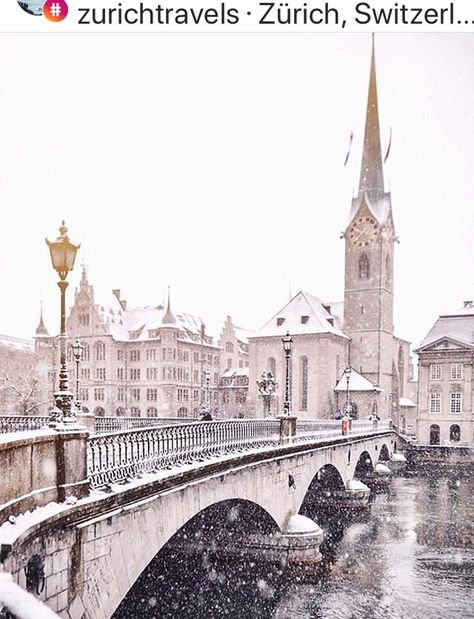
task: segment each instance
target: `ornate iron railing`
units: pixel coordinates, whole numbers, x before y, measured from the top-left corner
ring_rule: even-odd
[[[167,425],[195,423],[196,419],[169,418],[147,417],[96,417],[94,421],[96,433],[101,433],[122,431],[143,428],[157,427]]]
[[[50,419],[48,416],[10,416],[0,416],[0,433],[5,433],[23,431],[37,430],[47,426]]]
[[[144,473],[224,456],[230,454],[280,444],[280,422],[276,420],[232,420],[224,421],[202,422],[118,432],[89,437],[88,462],[89,479],[92,487],[98,487],[136,477]]]
[[[387,420],[380,421],[358,420],[331,420],[309,419],[298,419],[297,423],[295,440],[307,440],[331,438],[343,435],[354,436],[371,433],[385,431],[390,429],[390,422]]]

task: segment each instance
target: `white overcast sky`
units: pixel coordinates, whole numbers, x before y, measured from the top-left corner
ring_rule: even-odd
[[[370,56],[369,34],[236,34],[44,35],[0,34],[0,291],[0,333],[30,338],[38,322],[40,295],[49,332],[58,331],[58,292],[44,237],[55,238],[60,220],[65,217],[72,240],[83,244],[70,285],[69,302],[85,259],[92,283],[99,288],[120,288],[131,306],[159,304],[170,281],[174,308],[195,313],[216,321],[230,314],[239,325],[257,329],[287,301],[290,278],[293,294],[302,288],[328,301],[343,299],[344,242],[338,238],[348,219],[352,190],[358,182]],[[464,299],[474,299],[474,188],[474,34],[379,34],[376,39],[379,100],[384,150],[393,128],[392,150],[385,172],[386,188],[391,187],[395,222],[400,239],[395,258],[395,325],[397,334],[418,344],[439,313],[459,307]],[[349,166],[343,167],[351,129],[355,135]]]

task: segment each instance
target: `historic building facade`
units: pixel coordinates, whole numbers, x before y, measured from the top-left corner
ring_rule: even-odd
[[[248,381],[240,386],[238,396],[229,397],[223,385],[222,373],[230,370],[238,372],[248,367],[248,346],[244,331],[235,327],[229,316],[221,328],[208,329],[202,319],[190,314],[172,312],[169,294],[167,306],[161,305],[130,309],[118,289],[104,295],[97,294],[88,280],[87,271],[83,268],[80,284],[74,295],[74,302],[67,318],[67,357],[71,391],[75,384],[75,365],[71,346],[77,338],[83,347],[79,370],[79,395],[84,411],[100,416],[197,417],[204,407],[209,408],[214,415],[218,415],[224,402],[232,415],[240,403],[245,404]],[[50,360],[46,370],[54,376],[56,338],[49,337],[41,322],[35,338],[37,356],[43,362]]]
[[[393,286],[395,230],[390,193],[385,191],[380,136],[374,47],[372,53],[362,159],[358,193],[352,201],[349,218],[344,230],[345,258],[344,303],[326,303],[311,295],[301,291],[261,329],[250,338],[250,401],[256,415],[263,415],[263,402],[256,389],[256,381],[263,371],[275,370],[280,387],[278,393],[273,399],[274,410],[281,412],[284,378],[283,352],[281,339],[288,331],[293,338],[291,381],[292,412],[300,416],[319,417],[332,417],[338,404],[336,385],[340,383],[345,367],[353,371],[352,384],[359,384],[355,373],[365,379],[363,391],[352,390],[350,406],[352,413],[367,414],[375,408],[381,417],[391,418],[397,426],[402,424],[400,400],[406,406],[410,401],[408,392],[411,379],[410,343],[394,336],[393,315]]]
[[[461,309],[439,317],[416,351],[418,358],[418,407],[416,436],[418,444],[431,445],[445,445],[470,446],[474,445],[474,307],[473,301],[466,301]]]

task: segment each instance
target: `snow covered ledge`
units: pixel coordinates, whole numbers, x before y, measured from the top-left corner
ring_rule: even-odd
[[[10,517],[54,501],[64,501],[67,496],[73,495],[79,498],[89,494],[89,486],[87,476],[87,441],[88,433],[79,425],[69,430],[61,427],[0,435],[0,469],[3,473],[0,479],[0,525]]]
[[[19,619],[57,619],[58,615],[55,613],[33,595],[27,592],[18,585],[14,583],[10,574],[4,572],[0,572],[0,609],[6,609]]]

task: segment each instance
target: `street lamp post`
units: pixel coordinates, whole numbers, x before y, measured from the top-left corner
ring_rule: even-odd
[[[76,411],[80,412],[81,408],[80,406],[79,391],[79,367],[82,356],[83,346],[77,337],[75,343],[71,346],[75,363],[76,379],[75,399]]]
[[[210,409],[210,371],[207,367],[204,372],[205,374],[206,394],[206,403],[208,408]]]
[[[351,368],[349,365],[344,371],[344,372],[346,379],[346,403],[345,408],[346,414],[350,414],[350,384]]]
[[[377,385],[374,385],[373,392],[373,403],[372,412],[375,417],[378,417],[377,403],[376,399],[377,391]]]
[[[283,346],[285,354],[286,364],[285,392],[284,411],[284,415],[291,416],[291,401],[290,378],[291,349],[293,341],[291,336],[287,330],[287,334],[282,339]]]
[[[68,284],[66,280],[68,273],[73,269],[77,251],[81,245],[76,246],[71,243],[67,234],[67,229],[64,220],[59,229],[59,235],[56,241],[51,242],[46,239],[46,242],[49,247],[51,257],[52,265],[58,274],[60,279],[58,286],[60,290],[60,357],[59,386],[58,391],[54,393],[55,407],[51,412],[51,422],[53,425],[60,420],[66,423],[75,423],[75,418],[71,412],[71,404],[73,399],[73,395],[68,388],[68,380],[66,360],[66,314],[65,295]]]

